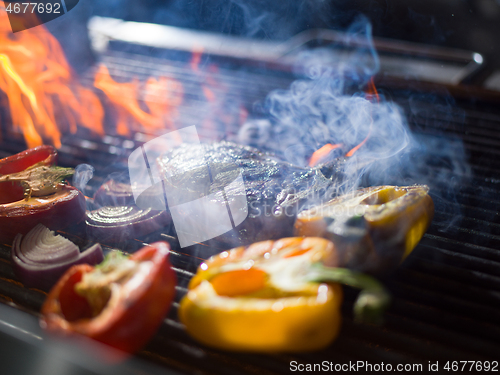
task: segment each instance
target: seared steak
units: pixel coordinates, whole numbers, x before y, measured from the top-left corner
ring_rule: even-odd
[[[160,170],[166,182],[167,199],[170,210],[176,205],[195,200],[204,196],[210,196],[211,203],[217,203],[231,212],[233,228],[213,240],[220,247],[231,247],[268,239],[275,239],[292,235],[294,220],[299,209],[306,204],[318,203],[329,197],[328,190],[333,184],[332,179],[339,176],[337,164],[326,168],[301,168],[280,160],[274,156],[250,147],[227,142],[220,142],[209,144],[184,144],[163,154],[157,161]],[[241,173],[244,187],[234,183]],[[247,207],[241,207],[246,198],[242,195],[246,195]],[[325,177],[324,170],[328,170],[330,178]],[[213,220],[211,224],[215,227],[219,224]],[[236,219],[238,217],[242,218],[242,222]]]

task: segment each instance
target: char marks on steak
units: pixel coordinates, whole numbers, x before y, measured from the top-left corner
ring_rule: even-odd
[[[333,179],[340,178],[341,160],[326,167],[318,168],[302,168],[283,161],[270,154],[264,153],[254,148],[227,142],[218,142],[209,144],[184,144],[161,155],[157,161],[160,170],[167,183],[166,189],[183,189],[186,197],[183,202],[226,189],[226,196],[230,207],[232,201],[241,197],[241,191],[228,191],[227,189],[241,171],[243,178],[248,206],[248,217],[234,229],[214,239],[222,247],[232,247],[268,239],[276,239],[292,235],[293,225],[297,212],[307,203],[317,203],[329,197],[327,191],[334,183]],[[199,191],[197,181],[208,181],[212,181]],[[224,205],[224,194],[216,194],[217,199]],[[170,207],[174,203],[167,195]],[[326,169],[330,178],[324,177]]]

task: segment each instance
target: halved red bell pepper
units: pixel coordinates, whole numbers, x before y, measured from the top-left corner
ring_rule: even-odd
[[[14,155],[1,159],[0,160],[0,175],[2,175],[20,172],[30,167],[46,165],[47,166],[55,165],[57,161],[57,152],[55,148],[49,145],[44,145],[26,150]]]
[[[107,257],[105,261],[96,267],[85,265],[74,266],[67,271],[50,292],[41,310],[42,316],[41,325],[49,331],[64,335],[81,334],[130,354],[138,350],[154,335],[169,309],[175,293],[176,278],[169,261],[169,245],[164,242],[158,242],[144,248],[130,256]]]
[[[78,222],[84,218],[85,214],[85,197],[79,190],[71,186],[61,184],[57,184],[54,188],[54,192],[49,195],[41,196],[26,196],[26,185],[21,181],[0,181],[0,242],[11,244],[17,233],[25,234],[40,223],[53,230],[61,229]]]

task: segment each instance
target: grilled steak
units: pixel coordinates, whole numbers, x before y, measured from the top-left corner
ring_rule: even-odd
[[[332,180],[339,177],[339,162],[327,168],[330,178],[325,177],[324,169],[298,167],[256,149],[227,142],[220,142],[211,144],[184,144],[163,154],[157,161],[160,171],[165,178],[168,204],[171,211],[174,206],[208,196],[210,201],[207,205],[216,204],[220,207],[226,207],[221,211],[221,221],[226,212],[231,212],[234,229],[227,231],[220,227],[219,232],[223,233],[211,242],[218,247],[232,247],[257,241],[279,238],[292,235],[293,223],[297,212],[305,203],[317,203],[329,197],[327,191],[333,184]],[[193,211],[179,209],[177,215],[186,214],[178,220],[190,220],[195,227],[198,221],[186,215],[193,215]],[[235,183],[241,175],[244,185]],[[218,226],[217,220],[213,220],[209,225]],[[179,237],[179,225],[175,225]]]

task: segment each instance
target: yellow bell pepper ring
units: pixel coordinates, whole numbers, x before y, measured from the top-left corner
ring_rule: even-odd
[[[302,212],[298,215],[295,223],[294,234],[298,236],[317,236],[326,238],[334,242],[338,252],[334,262],[326,262],[369,273],[380,274],[395,268],[408,256],[418,243],[429,226],[434,214],[434,203],[428,194],[429,188],[424,185],[403,187],[389,186],[372,187],[359,190],[354,193],[338,197],[328,202]]]
[[[346,273],[339,276],[336,272],[347,272],[350,284],[358,287],[357,280],[363,280],[348,270],[323,267],[322,262],[335,257],[334,244],[322,238],[287,238],[276,241],[266,241],[224,252],[211,258],[202,264],[190,283],[188,292],[180,304],[179,317],[190,335],[205,345],[225,350],[259,352],[296,352],[317,350],[326,347],[335,339],[339,332],[341,320],[340,308],[342,293],[340,286],[334,282],[346,280]],[[374,283],[363,281],[364,285],[382,292],[383,302],[378,297],[372,298],[369,290],[358,308],[360,316],[380,313],[388,301],[387,295],[376,281],[368,277]]]

